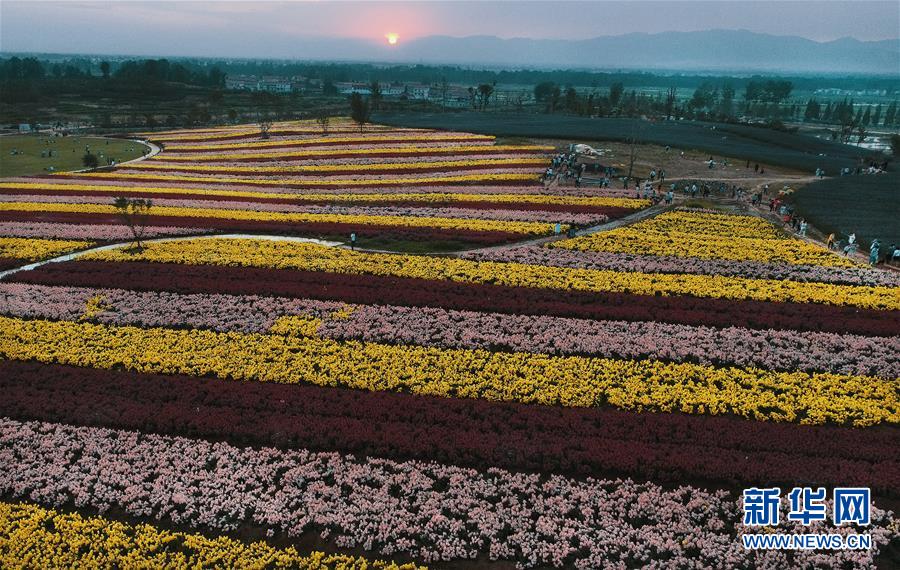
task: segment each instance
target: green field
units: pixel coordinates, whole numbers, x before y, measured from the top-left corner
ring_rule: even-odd
[[[800,215],[810,220],[814,226],[825,233],[835,232],[839,239],[845,239],[849,233],[855,232],[866,248],[871,240],[877,238],[881,240],[883,247],[893,243],[900,245],[900,173],[889,173],[880,175],[867,175],[836,177],[812,183],[798,190],[791,198]]]
[[[501,137],[553,138],[574,141],[611,141],[624,142],[634,135],[640,142],[672,147],[681,150],[699,150],[718,157],[724,156],[813,173],[820,166],[830,175],[845,167],[857,167],[871,155],[878,157],[879,162],[884,159],[882,155],[853,146],[835,143],[813,137],[747,125],[721,124],[693,121],[650,121],[626,118],[589,118],[573,116],[538,114],[462,113],[384,113],[376,113],[371,120],[378,123],[410,127],[423,127],[491,134]]]
[[[77,136],[58,137],[36,134],[0,136],[0,176],[6,177],[41,174],[52,172],[76,170],[83,168],[82,159],[88,147],[99,159],[100,165],[107,165],[107,158],[121,162],[141,156],[146,146],[129,140],[97,137]]]

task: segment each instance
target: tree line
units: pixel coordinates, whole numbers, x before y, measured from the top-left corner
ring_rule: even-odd
[[[217,67],[207,68],[188,63],[174,62],[164,59],[152,59],[128,61],[114,64],[107,61],[100,62],[96,74],[90,64],[86,66],[83,61],[79,63],[51,63],[32,57],[13,57],[0,60],[0,102],[13,104],[38,101],[41,97],[67,95],[96,96],[134,95],[165,96],[176,95],[187,87],[224,88],[225,72]]]

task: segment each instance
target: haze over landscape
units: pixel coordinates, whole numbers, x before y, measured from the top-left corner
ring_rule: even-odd
[[[461,3],[441,2],[366,3],[192,2],[33,2],[5,1],[0,9],[0,50],[6,52],[61,53],[357,61],[629,69],[729,70],[896,74],[900,69],[899,4],[895,2],[636,2],[632,3],[534,2],[514,5],[508,2]],[[387,34],[394,34],[394,44],[386,42]]]

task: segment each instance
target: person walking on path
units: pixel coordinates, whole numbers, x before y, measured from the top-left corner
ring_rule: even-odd
[[[876,239],[871,242],[870,248],[870,257],[869,255],[870,264],[874,267],[878,262],[880,250],[880,240]]]
[[[826,242],[826,244],[829,250],[832,250],[834,247],[835,235],[833,232],[828,235]]]

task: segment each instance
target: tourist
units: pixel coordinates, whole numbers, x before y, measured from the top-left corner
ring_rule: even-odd
[[[835,235],[833,232],[828,235],[826,242],[826,245],[830,251],[831,250],[834,249]]]
[[[877,265],[879,257],[880,249],[880,242],[878,239],[874,239],[870,245],[870,257],[869,255],[870,264],[873,266]]]
[[[800,221],[799,227],[800,235],[805,237],[807,233],[808,224],[807,223],[805,219],[804,219]]]

